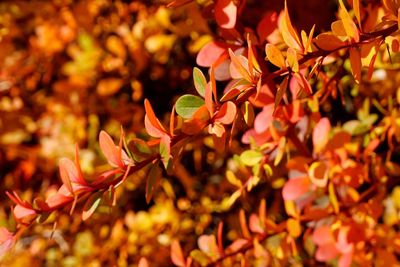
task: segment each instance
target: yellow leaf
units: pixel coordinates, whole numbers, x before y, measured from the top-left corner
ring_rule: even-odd
[[[292,71],[297,72],[299,71],[299,65],[297,57],[297,55],[296,51],[292,48],[288,48],[287,53],[287,62]]]
[[[329,186],[329,198],[332,205],[336,214],[339,212],[339,205],[335,192],[333,183],[330,183]]]
[[[271,63],[280,68],[285,68],[285,60],[283,55],[281,51],[275,46],[271,44],[267,44],[266,47],[266,54],[267,58]]]
[[[287,4],[285,0],[285,2],[284,15],[279,24],[283,39],[287,46],[295,49],[299,51],[302,51],[302,44],[300,39],[296,31],[293,26],[292,26],[287,7]]]
[[[288,232],[291,236],[296,238],[296,237],[300,236],[301,232],[301,225],[299,221],[300,220],[298,220],[291,218],[287,220],[287,228]]]
[[[350,16],[345,6],[344,5],[342,0],[339,0],[340,7],[339,10],[339,16],[341,19],[343,23],[344,28],[348,37],[356,42],[359,42],[359,33],[357,27]]]
[[[227,180],[233,185],[234,185],[240,188],[241,186],[242,188],[242,183],[236,176],[232,171],[228,170],[226,173]]]

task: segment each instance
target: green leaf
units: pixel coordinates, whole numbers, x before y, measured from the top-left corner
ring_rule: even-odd
[[[158,162],[154,164],[153,164],[148,174],[148,176],[146,186],[146,202],[149,203],[153,196],[154,192],[156,189],[158,182],[157,182],[159,177],[161,173]]]
[[[176,110],[177,114],[186,119],[190,119],[193,115],[199,108],[205,104],[204,100],[201,98],[197,96],[187,94],[182,96],[177,100],[176,105]]]
[[[83,209],[82,216],[83,221],[84,221],[91,217],[99,205],[101,201],[102,196],[102,192],[97,192],[89,197],[85,204]]]
[[[171,157],[171,139],[168,135],[164,135],[160,140],[159,151],[161,158],[165,168],[168,169]]]
[[[203,97],[205,96],[205,90],[207,82],[205,77],[201,70],[198,68],[196,66],[193,70],[193,75],[194,85],[198,93]]]
[[[247,166],[253,166],[257,164],[261,161],[263,157],[262,153],[254,150],[246,150],[248,151],[244,151],[240,156],[240,158],[243,164],[244,164]]]

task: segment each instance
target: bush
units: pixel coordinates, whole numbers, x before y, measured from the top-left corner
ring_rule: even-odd
[[[312,266],[324,263],[329,266],[396,266],[400,255],[400,182],[399,148],[400,136],[400,91],[397,86],[399,58],[399,3],[394,0],[372,1],[329,1],[322,7],[320,1],[310,1],[308,9],[298,1],[278,2],[221,0],[209,1],[176,0],[168,3],[168,8],[158,2],[138,1],[55,1],[2,3],[1,59],[0,108],[3,130],[0,140],[4,148],[1,154],[4,177],[2,186],[13,206],[10,211],[5,201],[0,210],[0,254],[5,265],[19,266],[26,262],[50,265],[69,265],[210,266]],[[310,25],[309,17],[317,7],[320,15],[315,19],[324,25],[337,11],[329,30],[323,25]],[[56,186],[54,167],[57,160],[62,186]],[[293,23],[288,8],[291,4],[298,19]],[[298,31],[294,24],[303,26],[306,30]]]

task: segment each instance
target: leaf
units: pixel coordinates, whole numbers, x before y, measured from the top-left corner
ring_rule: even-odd
[[[252,150],[245,150],[240,156],[240,158],[241,162],[247,166],[253,166],[259,163],[263,158],[264,157],[262,153],[258,151]]]
[[[71,182],[70,173],[71,173],[74,177],[76,173],[77,175],[77,171],[75,166],[73,162],[70,160],[66,158],[62,158],[59,162],[59,171],[61,179],[63,183],[71,194],[71,195],[75,195],[74,194]]]
[[[158,163],[154,163],[151,168],[148,174],[146,185],[146,202],[149,203],[152,198],[155,191],[158,185],[158,180],[161,174],[161,170],[159,167]]]
[[[138,267],[149,267],[149,264],[146,258],[145,257],[141,257],[138,264]]]
[[[190,120],[184,121],[184,122],[182,126],[182,132],[188,135],[195,135],[201,132],[208,124],[209,118],[210,120],[210,115],[208,110],[206,106],[202,106],[195,112],[192,119]]]
[[[226,125],[230,124],[234,121],[236,114],[237,109],[235,104],[233,102],[229,101],[228,101],[224,103],[218,111],[214,118],[214,121],[219,122]]]
[[[168,169],[170,163],[171,155],[171,138],[167,135],[163,135],[165,136],[161,137],[160,142],[159,151],[161,158],[162,161],[166,170]]]
[[[328,168],[325,163],[321,162],[313,162],[309,168],[308,173],[310,179],[312,183],[318,187],[325,188],[328,182]]]
[[[208,111],[210,116],[213,116],[214,114],[214,103],[212,97],[212,91],[210,83],[208,83],[206,87],[205,96],[205,105]]]
[[[277,47],[273,45],[268,43],[266,46],[265,50],[266,52],[266,57],[271,63],[280,68],[285,68],[286,64],[285,63],[285,59],[282,53]]]
[[[257,33],[261,42],[265,41],[269,35],[273,33],[277,27],[278,15],[276,12],[268,11],[263,15],[263,17],[259,22],[257,26]]]
[[[122,79],[114,78],[106,78],[108,79],[104,79],[100,80],[97,86],[97,93],[101,96],[110,96],[118,92],[122,86],[123,85],[123,81]]]
[[[232,72],[236,72],[240,74],[241,77],[233,77],[236,78],[243,78],[248,81],[251,82],[252,82],[252,78],[249,72],[249,70],[247,70],[248,65],[247,60],[246,58],[239,57],[235,55],[231,49],[229,47],[229,53],[231,61],[231,68],[233,68],[235,70],[230,72],[232,73]],[[245,60],[241,60],[241,58],[243,59]]]
[[[254,123],[254,128],[257,133],[262,133],[269,129],[270,126],[273,120],[273,117],[274,105],[272,104],[268,105],[266,105],[263,109],[256,117]]]
[[[209,67],[215,63],[221,56],[227,52],[227,45],[221,42],[213,41],[211,41],[204,46],[197,55],[196,62],[199,66],[205,67]]]
[[[193,73],[194,85],[196,89],[200,96],[204,97],[205,95],[205,93],[207,82],[205,77],[201,70],[198,68],[196,66],[193,70]]]
[[[102,197],[102,192],[98,192],[91,195],[86,202],[83,208],[82,215],[82,220],[85,221],[90,218],[95,211],[99,205],[101,201]]]
[[[303,50],[302,49],[302,45],[298,35],[296,31],[293,27],[290,19],[287,6],[287,2],[285,0],[284,15],[283,19],[281,19],[280,24],[280,30],[285,43],[286,43],[288,47],[293,48],[299,51]]]
[[[174,239],[171,243],[171,259],[173,263],[174,264],[179,267],[184,267],[186,266],[186,262],[180,245],[178,240]]]
[[[287,221],[287,227],[286,225],[289,234],[293,237],[295,238],[300,236],[302,232],[301,229],[301,225],[299,221],[299,220],[291,218],[290,217]]]
[[[215,6],[215,17],[218,24],[221,28],[228,29],[232,29],[235,27],[237,18],[237,7],[234,2],[235,1],[229,0],[217,0],[217,2]]]
[[[150,103],[146,98],[144,101],[146,115],[148,119],[152,126],[158,130],[163,133],[167,133],[165,129],[156,116]]]
[[[297,57],[297,55],[296,51],[292,48],[288,48],[287,53],[287,63],[289,67],[290,67],[293,72],[299,72],[299,65]]]
[[[360,0],[353,0],[353,6],[354,14],[356,18],[360,28],[360,30],[362,26],[361,21],[361,17],[360,4]]]
[[[331,127],[331,126],[330,122],[328,118],[322,118],[315,126],[313,130],[312,138],[315,152],[318,153],[322,151],[328,143],[329,139],[329,134]]]
[[[356,42],[359,42],[359,33],[357,27],[350,16],[342,0],[339,0],[339,6],[340,4],[339,11],[339,16],[341,19],[343,23],[343,26],[346,32],[346,34],[348,37]]]
[[[331,181],[331,183],[329,183],[328,192],[329,190],[329,198],[332,205],[336,214],[340,213],[339,212],[339,205],[338,200],[335,193],[334,185]]]
[[[275,111],[276,109],[280,103],[283,97],[286,92],[288,84],[289,78],[287,75],[282,82],[278,87],[278,89],[275,98]]]
[[[283,188],[282,193],[283,198],[285,201],[290,200],[295,200],[310,190],[310,185],[311,185],[310,181],[308,177],[299,177],[297,178],[293,178],[288,180],[285,184]]]
[[[194,1],[195,0],[173,0],[175,1],[170,1],[172,2],[168,3],[167,7],[170,7],[168,8],[173,7],[171,8],[179,7]]]
[[[16,220],[21,223],[28,224],[36,217],[36,211],[31,207],[24,205],[25,206],[18,204],[14,207],[13,212],[14,215]]]
[[[243,184],[242,184],[241,180],[237,178],[235,174],[230,170],[227,170],[226,173],[227,180],[233,185],[239,188],[241,188]]]
[[[109,164],[114,167],[119,167],[123,169],[125,166],[124,162],[122,161],[121,154],[122,150],[114,144],[114,142],[110,136],[105,131],[101,131],[99,135],[99,142],[101,150],[103,154],[106,158]]]
[[[350,60],[352,73],[356,82],[359,83],[360,83],[361,79],[361,56],[359,48],[351,47],[349,51],[350,53]]]
[[[213,256],[218,255],[218,249],[215,236],[213,235],[201,235],[198,239],[198,246],[200,249],[202,251],[207,254],[207,255],[212,257]]]
[[[202,106],[205,104],[205,101],[201,98],[197,96],[196,96],[188,94],[181,96],[176,102],[176,111],[178,115],[186,119],[188,119],[192,118],[194,113]]]
[[[243,117],[247,125],[250,126],[253,124],[255,116],[254,112],[254,108],[253,107],[250,103],[251,102],[247,101],[243,103],[241,107],[241,111],[243,115]]]
[[[344,46],[345,43],[340,39],[336,36],[331,33],[322,33],[318,35],[314,40],[315,45],[319,47],[320,49],[328,51],[332,51]]]

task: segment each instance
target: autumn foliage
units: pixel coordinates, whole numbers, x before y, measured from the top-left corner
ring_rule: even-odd
[[[0,207],[0,260],[7,266],[20,266],[29,262],[37,265],[74,266],[337,266],[400,266],[400,77],[397,71],[400,67],[400,2],[393,0],[371,1],[351,0],[327,1],[319,16],[313,13],[312,6],[322,7],[320,1],[307,1],[309,10],[302,1],[198,0],[152,1],[7,1],[0,3],[0,84],[0,161],[2,200]],[[310,24],[310,15],[325,25]]]

